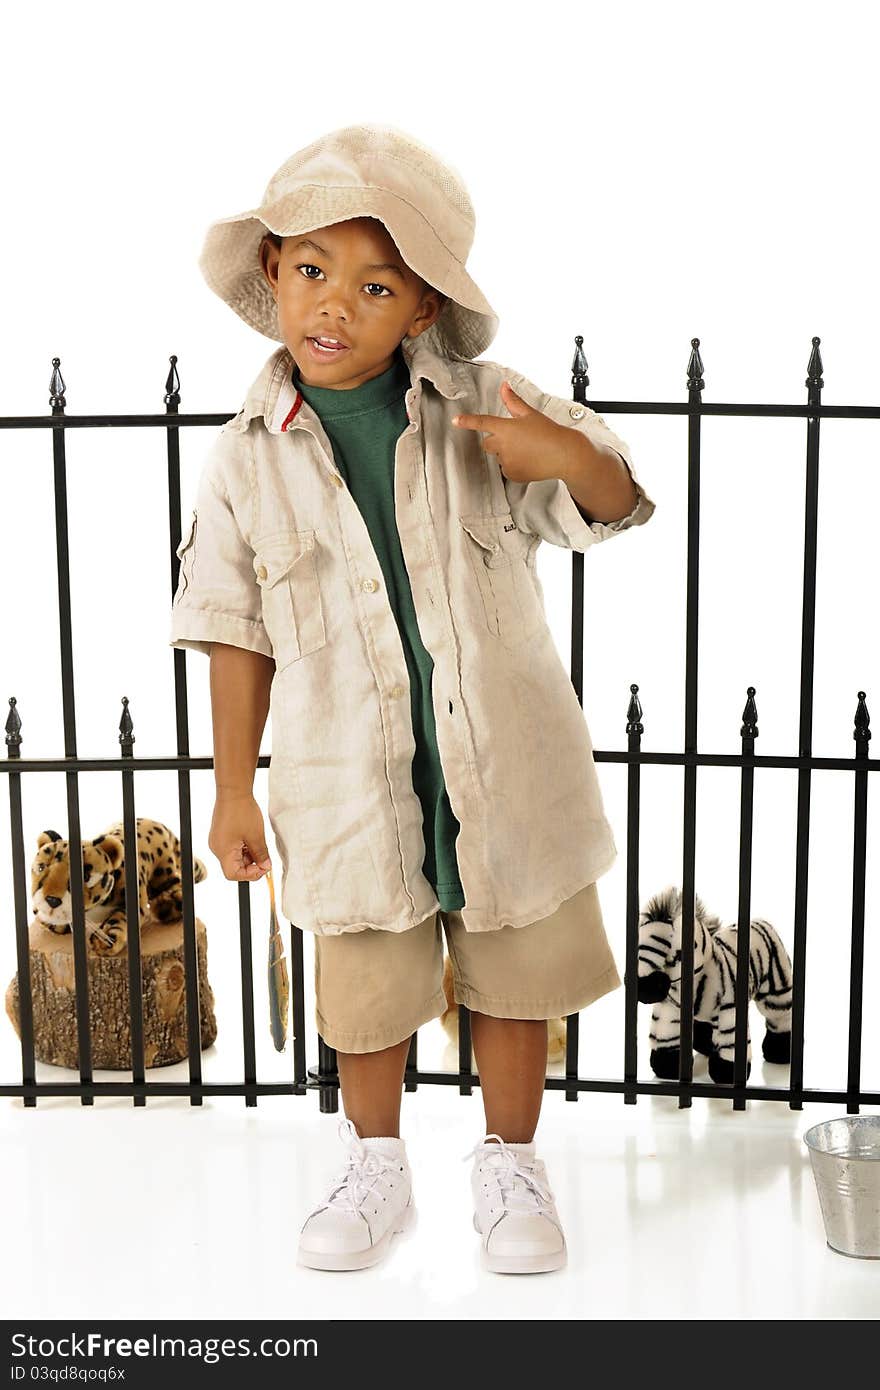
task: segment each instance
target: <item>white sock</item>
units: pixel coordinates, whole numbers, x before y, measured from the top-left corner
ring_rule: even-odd
[[[536,1140],[531,1141],[511,1142],[505,1140],[505,1146],[515,1152],[528,1156],[533,1156],[536,1148]],[[484,1145],[484,1149],[490,1152],[494,1149],[500,1149],[501,1146],[495,1141],[490,1141]]]
[[[381,1136],[362,1136],[362,1143],[367,1147],[391,1156],[403,1155],[405,1151],[405,1142],[401,1137]]]

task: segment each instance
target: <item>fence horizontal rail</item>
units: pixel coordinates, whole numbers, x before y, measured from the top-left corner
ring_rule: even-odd
[[[338,1079],[326,1076],[303,1083],[283,1082],[227,1083],[150,1081],[145,1083],[119,1082],[90,1082],[86,1086],[73,1082],[40,1082],[29,1085],[0,1083],[0,1097],[67,1096],[78,1099],[86,1090],[92,1097],[173,1096],[189,1097],[194,1090],[204,1097],[217,1096],[257,1097],[275,1095],[302,1095],[311,1090],[334,1090],[338,1088]],[[619,1095],[633,1086],[638,1094],[678,1096],[680,1084],[675,1080],[637,1081],[630,1083],[604,1078],[570,1078],[547,1075],[544,1089],[588,1091]],[[788,1103],[790,1088],[749,1085],[743,1087],[695,1081],[690,1084],[694,1095],[726,1100],[739,1097]],[[407,1069],[403,1080],[409,1083],[480,1086],[479,1074]],[[849,1096],[845,1090],[824,1088],[805,1088],[801,1094],[808,1103],[845,1103]],[[862,1104],[880,1105],[880,1092],[862,1091]]]
[[[598,762],[647,765],[698,766],[714,766],[851,771],[880,771],[880,758],[854,756],[783,755],[615,750],[593,749],[593,758]],[[105,771],[212,770],[214,760],[209,756],[158,756],[134,758],[65,758],[0,760],[0,772],[35,773],[84,771],[98,772]],[[261,755],[256,767],[268,768],[270,761],[269,755]]]
[[[880,406],[782,403],[701,402],[695,406],[685,402],[614,400],[593,400],[590,407],[600,413],[636,415],[697,417],[736,416],[753,418],[850,419],[880,420]],[[154,413],[66,415],[0,416],[0,429],[137,428],[172,428],[220,426],[233,418],[235,413]]]

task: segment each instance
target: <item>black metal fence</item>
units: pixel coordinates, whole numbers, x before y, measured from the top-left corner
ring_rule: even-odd
[[[808,364],[806,405],[704,404],[699,339],[691,339],[686,403],[601,401],[599,411],[688,416],[688,465],[685,751],[643,753],[639,686],[631,684],[626,721],[627,751],[593,751],[597,762],[627,763],[625,994],[622,1079],[578,1076],[578,1014],[567,1019],[565,1076],[548,1076],[545,1085],[574,1101],[583,1090],[617,1092],[631,1105],[641,1093],[672,1094],[686,1108],[694,1095],[729,1098],[734,1109],[744,1109],[748,1097],[784,1101],[794,1110],[811,1101],[846,1103],[847,1113],[857,1113],[861,1104],[880,1105],[880,1093],[861,1090],[861,1058],[868,773],[880,765],[868,757],[869,719],[864,690],[856,693],[853,758],[819,758],[812,755],[812,735],[820,418],[879,418],[880,407],[821,406],[822,364],[816,336]],[[68,416],[59,359],[53,358],[49,416],[0,417],[0,429],[51,429],[60,628],[64,757],[23,759],[20,717],[12,695],[6,731],[10,829],[19,993],[22,1080],[0,1084],[0,1095],[23,1097],[25,1106],[34,1106],[39,1096],[72,1095],[91,1105],[95,1095],[129,1095],[138,1106],[151,1095],[182,1095],[199,1105],[204,1095],[241,1095],[251,1107],[261,1095],[319,1093],[321,1111],[338,1109],[336,1053],[317,1035],[317,1065],[307,1067],[302,931],[291,924],[293,1020],[292,1077],[284,1083],[258,1081],[255,1050],[250,883],[237,884],[242,1004],[242,1078],[211,1084],[202,1080],[193,872],[190,775],[212,767],[212,759],[190,757],[185,650],[173,649],[177,756],[134,758],[134,727],[126,696],[122,698],[118,758],[78,758],[74,699],[65,438],[67,429],[162,427],[166,436],[170,597],[176,591],[181,520],[179,429],[220,426],[229,414],[182,414],[175,356],[165,384],[164,414]],[[798,757],[755,755],[758,715],[754,686],[746,690],[739,755],[697,752],[697,709],[701,421],[707,415],[806,417],[806,489]],[[737,979],[746,980],[748,971],[754,776],[757,768],[797,768],[798,790],[792,969],[792,1055],[788,1088],[747,1085],[747,989],[736,990],[734,1084],[693,1081],[694,890],[697,767],[738,766],[741,774]],[[174,768],[178,775],[189,1081],[146,1080],[140,951],[127,950],[131,1032],[131,1079],[103,1082],[93,1080],[78,779],[81,772],[119,771],[126,863],[137,860],[133,773]],[[811,780],[814,770],[847,770],[853,777],[854,817],[848,1064],[845,1090],[806,1089],[802,1075]],[[647,763],[684,767],[684,816],[680,1074],[677,1080],[637,1080],[637,981],[641,767]],[[79,1081],[36,1081],[28,934],[30,910],[21,795],[23,774],[62,771],[66,776]],[[451,1073],[418,1070],[418,1033],[411,1040],[405,1077],[406,1091],[426,1083],[452,1084],[468,1095],[480,1079],[472,1070],[469,1011],[459,1007],[459,1069]],[[582,704],[583,652],[583,554],[572,551],[571,680]],[[587,364],[578,334],[572,370],[573,398],[586,404]],[[130,892],[126,906],[128,942],[139,942],[139,902]]]

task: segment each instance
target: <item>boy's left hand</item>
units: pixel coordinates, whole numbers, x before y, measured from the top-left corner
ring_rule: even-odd
[[[550,419],[524,401],[505,380],[500,387],[502,402],[510,412],[511,419],[489,414],[463,414],[453,417],[453,425],[488,433],[481,442],[485,453],[497,455],[502,472],[511,480],[525,482],[564,477],[572,455],[572,445],[577,436],[575,431]]]

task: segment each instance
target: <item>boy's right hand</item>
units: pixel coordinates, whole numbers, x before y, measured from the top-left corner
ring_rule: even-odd
[[[260,879],[271,867],[264,831],[263,816],[255,798],[251,793],[234,794],[217,794],[208,841],[209,848],[219,861],[225,878],[235,881],[250,881]]]

